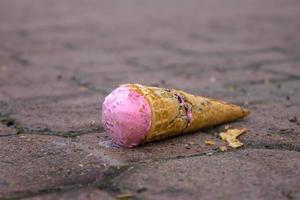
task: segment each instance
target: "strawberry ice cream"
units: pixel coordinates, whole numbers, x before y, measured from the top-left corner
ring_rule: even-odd
[[[121,146],[128,147],[133,147],[139,144],[146,136],[151,126],[151,110],[150,106],[145,97],[138,93],[134,90],[125,85],[121,85],[120,87],[116,89],[106,97],[102,107],[102,123],[105,129],[109,134],[115,143]]]

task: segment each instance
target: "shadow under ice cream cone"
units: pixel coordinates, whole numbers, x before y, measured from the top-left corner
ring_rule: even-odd
[[[199,129],[232,121],[242,118],[248,115],[249,111],[238,106],[221,101],[199,96],[189,94],[180,90],[159,88],[155,87],[150,87],[137,84],[124,84],[115,90],[105,98],[102,109],[102,121],[104,128],[109,134],[115,143],[125,147],[133,147],[143,143],[158,140],[180,134],[194,131]]]

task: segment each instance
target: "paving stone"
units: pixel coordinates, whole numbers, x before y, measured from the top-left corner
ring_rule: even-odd
[[[203,156],[174,160],[160,161],[150,164],[146,164],[132,168],[113,180],[121,189],[131,191],[137,198],[146,199],[208,199],[293,199],[299,198],[300,192],[298,186],[300,182],[300,176],[298,168],[300,167],[300,152],[279,150],[265,150],[248,149],[229,153],[223,153],[211,156]]]
[[[62,200],[66,199],[83,200],[95,200],[104,199],[111,200],[115,199],[106,193],[98,189],[90,188],[83,188],[85,189],[80,189],[63,192],[59,192],[52,194],[37,196],[29,198],[24,198],[27,200]]]
[[[40,67],[42,66],[34,67],[26,67],[14,66],[12,63],[11,65],[7,65],[7,69],[4,73],[0,73],[0,92],[2,95],[0,96],[1,100],[24,98],[28,98],[44,96],[50,96],[72,94],[80,92],[80,88],[70,80],[70,72],[69,74],[57,69],[52,68],[54,67],[44,68]]]
[[[280,104],[263,104],[257,105],[251,108],[251,114],[249,118],[242,123],[240,122],[235,123],[235,126],[239,126],[248,128],[250,130],[246,133],[239,137],[244,142],[246,147],[249,146],[255,146],[261,148],[270,148],[289,149],[299,151],[300,149],[299,142],[299,134],[300,136],[298,119],[299,117],[299,106],[293,106],[287,107]]]
[[[2,137],[0,141],[0,178],[1,182],[0,187],[0,198],[7,197],[16,197],[29,196],[36,193],[62,189],[69,186],[84,185],[92,183],[98,179],[101,179],[106,168],[101,159],[95,159],[90,156],[89,157],[87,152],[79,150],[74,146],[70,145],[66,139],[52,136],[42,136],[20,135],[18,136]]]
[[[294,77],[299,79],[300,77],[300,72],[299,61],[294,61],[296,62],[285,63],[271,64],[263,66],[263,69],[266,71],[268,71],[279,74],[286,74],[290,76],[290,77]]]
[[[19,122],[25,130],[29,132],[46,133],[53,132],[59,134],[63,132],[67,132],[71,135],[77,131],[85,133],[98,128],[100,121],[100,102],[104,97],[99,94],[89,93],[88,91],[80,94],[61,96],[33,98],[26,100],[16,100],[9,103],[8,105],[4,105],[0,108],[0,112],[9,114],[9,116]]]
[[[1,145],[0,163],[1,167],[1,180],[6,180],[1,184],[0,191],[0,197],[20,197],[33,196],[51,192],[68,190],[68,188],[85,186],[86,185],[100,185],[105,184],[106,179],[104,174],[112,167],[120,167],[137,163],[151,162],[155,160],[173,158],[198,154],[202,154],[213,151],[221,141],[208,134],[202,137],[197,141],[190,140],[192,135],[180,139],[179,137],[164,141],[150,144],[134,149],[126,149],[113,146],[104,134],[99,133],[84,135],[78,138],[64,138],[52,136],[46,136],[23,134],[17,136],[5,137],[0,141]],[[204,144],[204,138],[216,141],[216,145],[210,146]]]

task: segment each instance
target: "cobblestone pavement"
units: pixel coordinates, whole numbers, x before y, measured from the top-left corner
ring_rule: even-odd
[[[114,0],[110,1],[96,0],[81,1],[77,0],[25,0],[0,0],[0,199],[116,199],[289,199],[300,199],[300,25],[300,0],[151,0]],[[249,130],[239,138],[244,144],[243,148],[219,152],[218,147],[225,144],[218,136],[224,125],[190,134],[147,144],[133,149],[118,148],[112,144],[100,123],[101,102],[112,89],[125,82],[133,82],[185,90],[195,94],[222,99],[249,108],[252,114],[247,118],[230,124],[231,127],[243,127]],[[216,144],[212,146],[205,145],[204,140],[213,140]]]

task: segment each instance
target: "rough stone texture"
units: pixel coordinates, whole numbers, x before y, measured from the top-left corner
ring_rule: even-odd
[[[87,188],[83,189],[79,189],[63,192],[50,194],[38,196],[35,197],[25,198],[27,200],[63,200],[67,199],[82,200],[97,200],[101,199],[106,200],[111,200],[115,199],[106,193],[95,188]]]
[[[3,137],[14,134],[16,132],[14,130],[10,128],[3,124],[0,124],[0,137]]]
[[[300,195],[299,187],[300,175],[299,169],[300,165],[300,156],[299,152],[288,151],[247,149],[229,153],[212,156],[197,157],[163,161],[159,161],[155,163],[133,167],[128,171],[117,178],[116,182],[128,190],[135,191],[138,198],[145,199],[273,199],[298,199]]]
[[[1,138],[0,143],[1,148],[0,157],[0,178],[1,182],[0,187],[0,197],[11,196],[16,197],[24,195],[25,196],[41,192],[45,192],[53,190],[58,190],[67,187],[73,187],[79,185],[84,185],[94,181],[103,175],[106,167],[102,159],[95,159],[85,151],[80,150],[74,145],[72,145],[72,141],[67,141],[63,138],[46,136],[40,136],[23,134],[18,136],[13,136]]]
[[[66,132],[70,131],[89,132],[90,130],[99,128],[100,118],[99,110],[101,106],[100,101],[100,95],[94,94],[90,92],[86,92],[78,94],[49,97],[39,97],[23,100],[24,99],[10,101],[9,104],[2,107],[2,113],[8,113],[10,117],[21,123],[26,131],[31,132],[47,133],[48,132]]]
[[[300,4],[298,0],[229,0],[225,1],[211,0],[156,0],[152,1],[120,0],[113,1],[91,0],[84,2],[78,0],[46,1],[32,0],[23,1],[11,0],[1,0],[0,8],[0,199],[18,198],[41,199],[110,199],[117,195],[131,192],[134,199],[167,199],[171,198],[206,199],[299,199],[300,131],[300,44]],[[114,88],[124,82],[135,82],[158,86],[182,89],[192,93],[225,100],[249,108],[252,113],[248,118],[230,124],[231,127],[244,127],[249,130],[239,138],[244,145],[241,149],[219,152],[219,146],[228,145],[217,136],[225,125],[151,143],[132,149],[119,148],[112,143],[100,124],[100,108],[105,96]],[[213,140],[215,145],[207,146],[205,140]]]

